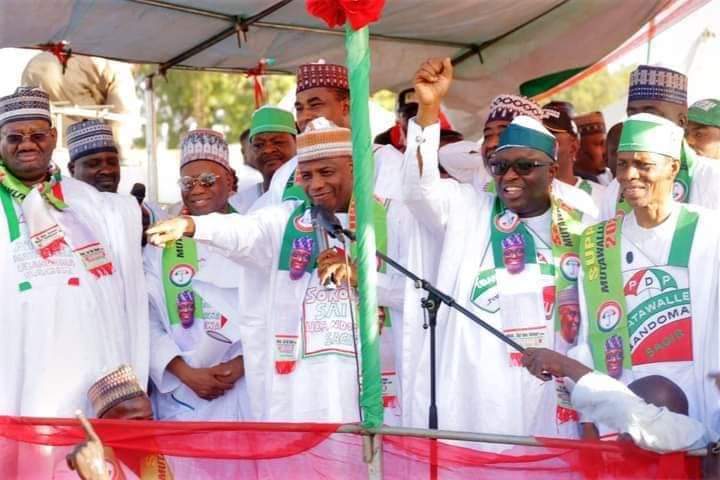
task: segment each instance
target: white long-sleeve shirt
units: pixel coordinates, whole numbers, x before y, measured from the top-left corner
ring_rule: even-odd
[[[571,395],[572,404],[587,420],[604,424],[621,432],[628,433],[639,447],[659,453],[687,450],[703,447],[710,441],[705,427],[698,421],[686,415],[681,415],[648,403],[628,389],[624,384],[604,374],[597,372],[592,372],[585,375],[576,383]]]

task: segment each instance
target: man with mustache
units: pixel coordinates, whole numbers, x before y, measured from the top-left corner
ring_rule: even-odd
[[[411,243],[422,247],[422,252],[410,252],[410,258],[423,258],[426,246],[442,245],[442,254],[433,260],[438,266],[436,285],[487,322],[524,346],[541,345],[554,349],[554,337],[560,326],[555,299],[556,291],[574,287],[577,268],[568,268],[576,258],[577,238],[583,227],[578,209],[556,198],[550,191],[558,169],[556,140],[537,118],[519,114],[503,127],[496,144],[486,146],[491,152],[486,160],[496,195],[491,195],[471,185],[440,179],[437,167],[438,115],[441,101],[451,85],[453,68],[450,59],[430,59],[421,66],[415,77],[415,88],[419,106],[417,118],[410,121],[403,179],[404,199],[415,218],[422,226]],[[555,389],[565,389],[561,383],[541,383],[521,368],[520,355],[470,320],[449,309],[440,308],[438,320],[438,361],[437,365],[439,428],[466,431],[486,431],[522,435],[540,434],[577,436],[576,416],[569,405],[561,403]],[[421,353],[409,352],[414,364],[412,411],[405,418],[407,424],[417,427],[426,426],[428,398],[428,359],[426,346]],[[405,330],[421,319],[420,303],[406,300],[403,318]],[[405,295],[418,296],[408,288]]]
[[[296,153],[296,139],[297,131],[293,114],[287,111],[274,106],[263,106],[253,113],[250,127],[247,138],[247,155],[243,149],[246,164],[257,170],[262,176],[262,183],[248,185],[230,197],[229,204],[236,213],[247,213],[251,208],[258,209],[265,205],[264,201],[257,201],[269,188],[276,171],[294,157]],[[241,138],[241,142],[246,142]]]
[[[71,416],[77,407],[89,410],[85,393],[106,365],[130,364],[143,384],[147,382],[149,346],[148,337],[147,296],[139,244],[141,236],[141,214],[134,197],[100,192],[83,182],[62,176],[51,160],[58,134],[51,124],[49,98],[43,90],[21,87],[15,93],[0,99],[0,202],[3,206],[0,216],[0,256],[3,280],[0,284],[0,301],[4,306],[0,344],[0,382],[5,390],[0,399],[0,414],[55,417]]]

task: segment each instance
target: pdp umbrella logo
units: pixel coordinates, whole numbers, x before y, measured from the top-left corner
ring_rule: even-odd
[[[580,259],[578,255],[574,253],[566,253],[561,257],[560,262],[560,269],[564,277],[568,280],[573,281],[577,280],[579,272],[580,266]]]
[[[612,331],[618,324],[622,316],[622,309],[618,302],[612,301],[607,301],[600,306],[598,310],[597,320],[599,329],[604,332]]]
[[[172,268],[169,273],[169,278],[172,284],[178,287],[184,287],[188,286],[191,282],[193,278],[195,273],[195,269],[191,265],[187,264],[179,264]]]
[[[497,229],[504,233],[509,233],[515,230],[519,222],[519,216],[515,213],[509,210],[507,210],[499,214],[495,217],[495,224]]]
[[[294,218],[293,223],[295,227],[298,231],[306,233],[313,232],[313,229],[311,217],[310,210],[306,210],[304,213],[299,215]]]
[[[670,289],[678,289],[678,284],[672,275],[663,269],[658,268],[640,269],[632,275],[624,287],[624,294],[627,296],[644,296],[650,298],[663,292]]]
[[[685,183],[677,179],[673,184],[672,198],[676,201],[681,201],[685,200],[687,189]]]

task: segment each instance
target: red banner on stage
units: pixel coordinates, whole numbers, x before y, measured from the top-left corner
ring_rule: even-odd
[[[275,423],[171,422],[93,420],[93,425],[105,445],[113,449],[112,469],[123,474],[126,479],[141,478],[284,479],[292,478],[315,479],[367,479],[367,467],[363,462],[362,436],[338,432],[337,424],[279,424]],[[440,479],[491,478],[515,479],[534,478],[560,479],[589,478],[617,479],[632,478],[697,478],[701,475],[699,457],[689,457],[682,453],[658,455],[616,442],[582,442],[542,438],[543,447],[437,442],[436,462]],[[65,455],[86,438],[79,424],[75,419],[42,419],[0,417],[0,478],[45,479],[77,478],[65,465]],[[385,435],[383,439],[383,470],[385,479],[429,479],[431,439]],[[172,478],[149,473],[148,465],[156,465],[161,457],[172,471]]]

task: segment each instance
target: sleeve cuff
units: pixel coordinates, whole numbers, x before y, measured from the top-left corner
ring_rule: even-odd
[[[167,393],[173,391],[179,387],[181,383],[177,377],[167,370],[168,365],[176,356],[182,356],[182,353],[173,342],[165,342],[164,348],[156,348],[156,353],[154,351],[151,372],[155,385],[161,393]],[[172,348],[168,343],[173,343]]]
[[[211,240],[217,224],[222,220],[222,215],[217,213],[211,213],[213,214],[198,216],[191,216],[195,226],[195,230],[193,238],[197,240],[204,240],[208,241]]]

